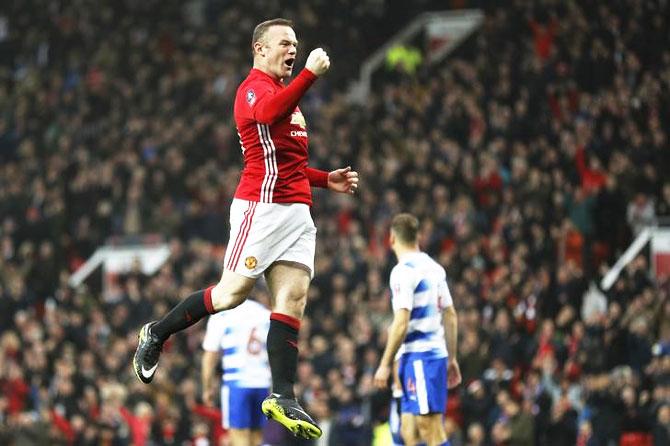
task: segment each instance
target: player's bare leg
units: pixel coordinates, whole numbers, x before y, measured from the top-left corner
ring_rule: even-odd
[[[249,429],[230,429],[229,432],[230,446],[255,446],[260,445],[262,440],[262,436],[253,435],[259,432],[258,431]]]
[[[304,265],[282,261],[274,263],[264,274],[272,297],[272,306],[271,325],[268,333],[267,346],[273,384],[272,394],[262,403],[262,410],[265,415],[277,421],[297,436],[308,439],[319,438],[323,433],[314,420],[304,411],[295,398],[293,386],[295,382],[298,354],[297,344],[299,327],[305,308],[310,280],[310,271]]]
[[[255,446],[255,445],[259,445],[263,444],[263,434],[261,430],[255,429],[257,430],[252,430],[250,434],[251,443],[249,443]]]
[[[427,446],[440,446],[446,443],[447,438],[443,422],[443,415],[438,413],[422,415],[416,416],[416,422],[420,437],[425,442]]]
[[[309,269],[303,265],[295,262],[289,262],[279,261],[272,264],[265,274],[266,279],[272,300],[271,305],[274,312],[288,315],[297,319],[302,319],[306,305],[309,285],[311,281]]]
[[[401,416],[401,427],[400,425],[401,436],[406,446],[415,446],[419,444],[419,440],[417,428],[415,420],[415,416],[409,413],[402,413]]]
[[[258,446],[262,444],[262,431],[258,429],[230,429],[229,431],[230,446]]]
[[[224,270],[221,279],[217,285],[195,292],[182,301],[160,320],[147,323],[140,329],[138,347],[133,359],[133,367],[136,375],[143,383],[150,383],[155,375],[162,346],[169,336],[194,324],[207,315],[235,307],[244,301],[254,286],[256,279],[249,278],[228,270]]]
[[[218,312],[234,308],[244,302],[251,292],[256,282],[256,279],[247,277],[229,270],[225,269],[219,282],[212,288],[211,295],[214,312]]]

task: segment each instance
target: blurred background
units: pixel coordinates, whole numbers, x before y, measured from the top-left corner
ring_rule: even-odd
[[[388,396],[370,386],[391,318],[388,274],[395,261],[386,241],[390,217],[403,210],[420,216],[422,247],[444,265],[459,316],[459,357],[464,383],[450,392],[445,422],[453,445],[670,445],[670,236],[663,216],[670,216],[670,6],[668,0],[466,1],[319,0],[315,1],[221,0],[6,0],[0,6],[0,444],[75,445],[226,445],[218,408],[202,405],[198,380],[204,322],[171,338],[152,386],[139,384],[130,367],[139,325],[162,314],[191,291],[218,280],[228,236],[228,207],[238,180],[242,159],[232,116],[234,91],[251,67],[250,35],[257,22],[278,16],[293,19],[300,43],[299,68],[312,47],[324,46],[333,66],[300,103],[310,131],[310,164],[326,170],[350,164],[361,173],[360,193],[350,198],[316,190],[313,215],[319,231],[315,275],[300,336],[299,397],[327,430],[320,442],[298,442],[270,424],[266,444],[388,445]]]

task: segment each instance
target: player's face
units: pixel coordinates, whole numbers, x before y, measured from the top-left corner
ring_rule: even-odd
[[[291,75],[297,52],[297,48],[298,42],[294,31],[291,27],[285,26],[272,26],[266,32],[259,52],[257,53],[260,57],[266,72],[277,79],[283,79]]]

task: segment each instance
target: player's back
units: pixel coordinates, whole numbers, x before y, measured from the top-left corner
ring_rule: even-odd
[[[212,315],[208,323],[207,330],[203,344],[206,350],[218,349],[222,355],[223,382],[231,386],[258,388],[270,387],[271,379],[266,344],[270,312],[266,307],[255,301],[249,299],[234,309]]]
[[[442,310],[447,306],[451,305],[451,299],[446,282],[446,274],[445,269],[424,252],[415,252],[403,255],[391,272],[391,285],[394,290],[394,310],[398,308],[407,308],[410,312],[410,320],[408,330],[400,354],[407,353],[424,353],[428,356],[438,358],[447,356],[442,319]]]

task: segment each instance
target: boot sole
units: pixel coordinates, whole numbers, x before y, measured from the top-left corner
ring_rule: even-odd
[[[321,437],[322,433],[321,429],[317,426],[309,422],[302,420],[295,420],[286,416],[282,407],[277,403],[275,399],[264,400],[262,404],[262,411],[268,419],[272,419],[282,425],[296,436],[306,439],[316,439]]]

